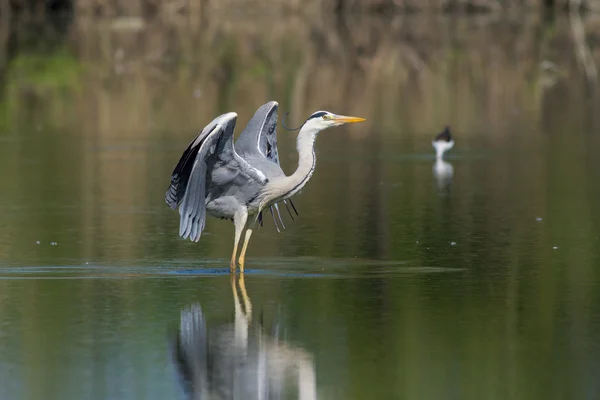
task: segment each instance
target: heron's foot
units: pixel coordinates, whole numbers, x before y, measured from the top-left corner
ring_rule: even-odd
[[[235,273],[237,268],[236,264],[234,260],[233,259],[230,263],[230,271],[231,273]]]

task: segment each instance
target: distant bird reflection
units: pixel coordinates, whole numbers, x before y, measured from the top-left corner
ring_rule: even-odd
[[[278,335],[268,335],[264,333],[261,326],[251,327],[252,305],[246,292],[243,275],[239,279],[239,283],[243,304],[239,300],[236,284],[236,277],[232,273],[231,280],[235,313],[234,322],[214,327],[208,327],[200,305],[194,304],[181,311],[179,330],[171,342],[173,359],[188,399],[280,399],[289,397],[290,389],[295,387],[298,399],[307,400],[316,399],[316,378],[312,356],[302,349],[290,346],[278,339]]]
[[[432,144],[436,151],[436,160],[433,169],[433,173],[436,178],[438,190],[442,192],[449,192],[451,188],[453,173],[454,173],[452,164],[443,160],[443,154],[454,146],[454,141],[450,133],[450,129],[447,125],[444,130],[436,136],[432,142]]]
[[[452,164],[447,162],[440,159],[437,159],[433,167],[433,173],[436,178],[438,190],[442,192],[448,192],[451,188],[452,181],[453,175],[453,168]]]

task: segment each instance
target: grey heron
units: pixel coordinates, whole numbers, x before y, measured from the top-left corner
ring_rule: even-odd
[[[443,154],[454,146],[454,141],[450,133],[450,129],[447,125],[444,130],[436,136],[432,142],[432,144],[436,151],[436,159],[442,160]]]
[[[165,194],[165,200],[172,209],[179,208],[180,220],[180,237],[198,242],[205,226],[206,214],[218,218],[232,220],[235,228],[233,249],[230,265],[233,272],[236,267],[236,257],[241,235],[250,217],[257,221],[262,211],[289,199],[303,189],[315,170],[316,162],[314,146],[317,135],[324,129],[349,123],[362,122],[364,118],[339,115],[326,111],[318,111],[309,116],[300,129],[297,137],[298,165],[294,173],[288,176],[282,170],[279,164],[276,142],[276,115],[278,103],[273,101],[262,106],[257,113],[265,116],[265,123],[273,128],[264,129],[265,125],[249,123],[247,128],[234,145],[233,135],[237,118],[236,112],[230,112],[217,117],[207,125],[185,150],[171,176],[171,183]],[[239,259],[240,273],[244,272],[245,256],[254,225],[246,230]]]

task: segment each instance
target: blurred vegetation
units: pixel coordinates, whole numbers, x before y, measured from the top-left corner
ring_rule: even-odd
[[[399,0],[321,0],[301,1],[297,0],[285,1],[278,0],[272,1],[226,0],[222,1],[206,0],[125,0],[112,1],[104,0],[0,0],[0,13],[11,11],[39,18],[49,13],[70,12],[80,15],[107,16],[150,16],[201,15],[215,9],[223,9],[231,7],[239,7],[243,8],[260,6],[266,8],[284,9],[290,11],[332,11],[336,12],[359,11],[366,11],[378,13],[396,12],[409,13],[428,11],[480,13],[516,10],[565,9],[571,7],[581,7],[587,10],[600,11],[600,0],[435,0],[421,1]]]
[[[81,66],[78,60],[68,50],[61,48],[49,54],[29,53],[21,53],[12,59],[6,72],[6,82],[0,104],[0,127],[8,128],[11,124],[10,119],[28,118],[23,114],[29,114],[32,108],[35,108],[37,102],[42,102],[46,99],[51,98],[50,102],[44,105],[45,110],[51,110],[48,115],[54,117],[53,122],[58,125],[65,116],[64,104],[69,102],[68,98],[76,94],[81,88]]]

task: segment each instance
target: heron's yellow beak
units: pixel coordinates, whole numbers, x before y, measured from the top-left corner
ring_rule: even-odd
[[[349,116],[336,115],[333,119],[335,121],[342,124],[351,123],[362,122],[366,120],[365,118]]]

